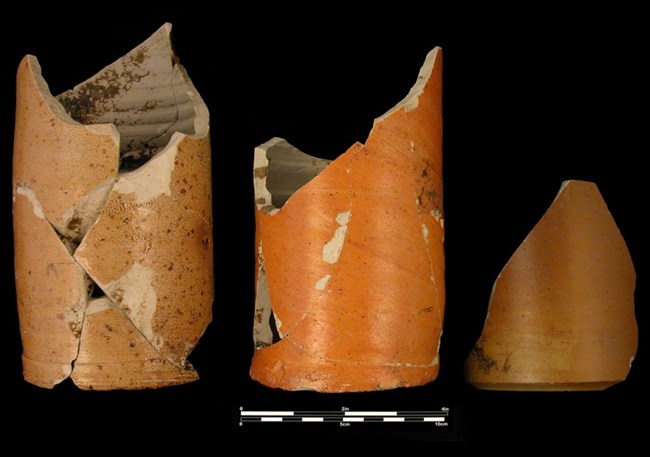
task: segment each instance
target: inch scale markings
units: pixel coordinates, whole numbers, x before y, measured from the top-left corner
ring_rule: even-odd
[[[449,408],[444,407],[437,411],[352,411],[346,407],[342,407],[340,411],[281,411],[245,410],[240,406],[239,426],[243,426],[246,423],[338,423],[342,426],[348,426],[353,423],[432,423],[438,426],[448,426]]]

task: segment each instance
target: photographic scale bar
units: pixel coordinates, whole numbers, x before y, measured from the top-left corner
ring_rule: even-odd
[[[334,411],[269,411],[255,410],[247,411],[240,407],[240,426],[244,423],[282,423],[286,422],[317,423],[331,422],[342,423],[428,423],[426,422],[437,423],[445,422],[449,414],[449,410],[445,409],[438,411],[352,411],[348,410]]]

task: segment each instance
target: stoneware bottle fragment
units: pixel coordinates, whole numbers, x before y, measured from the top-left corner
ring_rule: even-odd
[[[466,361],[466,380],[477,388],[494,390],[545,391],[600,390],[622,381],[627,377],[636,353],[638,337],[634,309],[635,272],[627,246],[595,184],[582,181],[567,181],[562,184],[560,191],[550,207],[504,267],[494,285],[482,334]]]
[[[437,47],[428,54],[415,84],[404,100],[376,121],[365,144],[356,143],[331,163],[305,154],[278,137],[255,149],[254,170],[256,233],[256,298],[254,322],[255,351],[250,371],[251,377],[268,386],[291,390],[312,390],[324,392],[370,391],[421,385],[435,379],[439,368],[439,349],[444,313],[444,224],[442,204],[442,51]]]
[[[18,307],[23,350],[24,378],[31,383],[50,388],[69,377],[82,389],[133,389],[157,387],[189,382],[198,376],[186,359],[211,321],[213,290],[211,169],[208,110],[172,50],[170,39],[171,24],[165,24],[141,45],[78,86],[56,97],[51,95],[36,58],[28,55],[20,63],[17,76],[17,100],[13,171],[15,261]]]

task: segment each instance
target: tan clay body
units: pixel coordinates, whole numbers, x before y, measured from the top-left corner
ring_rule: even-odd
[[[16,277],[25,380],[49,388],[71,375],[75,383],[84,389],[145,388],[172,385],[198,378],[186,359],[211,319],[213,292],[211,175],[208,111],[182,67],[176,63],[169,39],[171,25],[165,24],[147,41],[82,84],[56,98],[50,94],[35,57],[27,56],[20,64],[17,79],[17,107],[14,152],[14,220]]]
[[[466,361],[466,379],[477,388],[496,390],[600,390],[626,379],[637,349],[637,327],[634,314],[635,271],[626,245],[595,184],[581,181],[567,181],[551,206],[514,254],[495,282],[483,333]]]

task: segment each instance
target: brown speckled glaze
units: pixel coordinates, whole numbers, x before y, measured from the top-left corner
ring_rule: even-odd
[[[211,167],[208,110],[170,48],[170,24],[165,24],[145,42],[83,83],[55,98],[50,93],[35,56],[25,56],[18,69],[13,179],[16,282],[25,380],[49,388],[69,377],[82,389],[136,389],[173,385],[197,379],[197,374],[186,359],[211,321],[213,288]]]
[[[482,335],[466,361],[466,380],[479,389],[527,391],[600,390],[624,380],[629,372],[636,352],[638,334],[634,311],[635,270],[627,247],[595,184],[581,181],[566,181],[554,202],[508,262],[495,282]]]
[[[163,379],[166,386],[181,384],[196,380],[198,376],[188,363],[185,368],[179,368],[161,355],[131,322],[122,310],[106,299],[97,299],[89,304],[88,312],[85,318],[83,336],[72,377],[76,385],[87,390],[136,389],[161,386]],[[138,377],[132,374],[138,372]]]
[[[441,51],[438,47],[429,54],[415,86],[404,101],[376,121],[366,144],[355,144],[330,164],[297,151],[283,140],[274,139],[257,148],[255,157],[257,288],[254,333],[256,347],[249,374],[264,385],[290,390],[313,390],[325,392],[371,391],[420,385],[436,379],[439,367],[438,353],[444,314],[444,270],[442,196],[442,166]]]
[[[25,195],[17,194],[13,203],[16,282],[21,335],[23,343],[23,362],[25,379],[33,384],[49,388],[68,377],[72,369],[71,364],[76,358],[90,281],[84,271],[74,260],[48,221],[38,216],[39,212]]]
[[[151,317],[152,342],[158,346],[160,354],[180,366],[184,366],[185,358],[203,333],[196,329],[204,329],[210,321],[213,292],[212,237],[210,183],[210,150],[208,139],[198,141],[185,138],[178,146],[171,178],[169,195],[162,194],[149,201],[138,203],[133,195],[113,191],[97,221],[75,253],[75,258],[114,303],[135,320],[133,314],[141,304],[137,300],[140,296],[129,297],[129,288],[140,288],[140,283],[109,286],[133,270],[135,263],[151,273],[147,281],[156,295],[157,306]],[[146,169],[158,159],[154,158],[137,171],[145,184],[149,176]],[[135,325],[146,334],[145,321]]]
[[[105,124],[89,128],[79,125],[68,116],[57,101],[49,94],[49,90],[41,74],[41,68],[34,56],[26,56],[19,65],[17,76],[17,99],[13,165],[13,177],[14,187],[20,185],[31,189],[45,212],[48,221],[60,232],[78,231],[80,222],[72,210],[88,195],[102,184],[114,181],[119,167],[119,139],[114,126]]]

